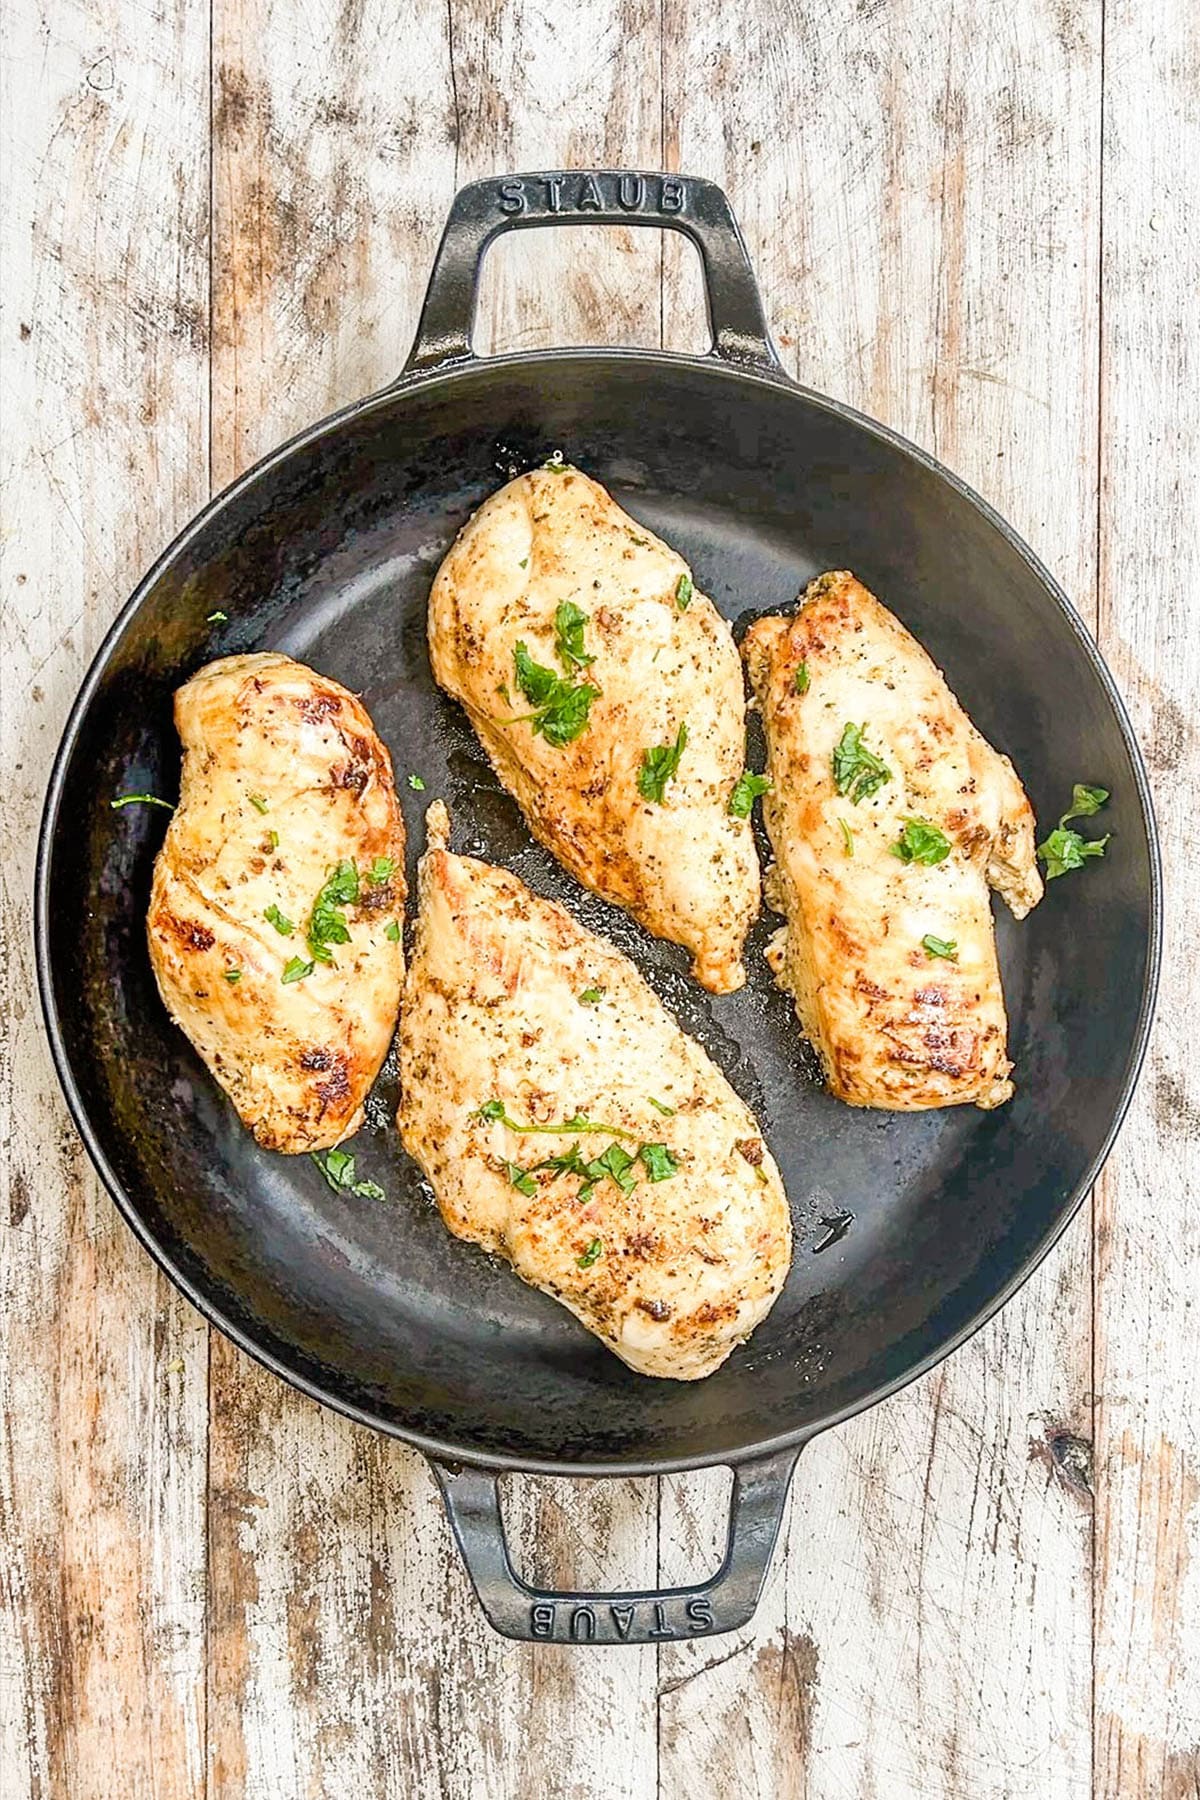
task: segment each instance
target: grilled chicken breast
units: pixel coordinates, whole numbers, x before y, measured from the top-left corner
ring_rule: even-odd
[[[763,806],[776,860],[767,880],[768,901],[787,918],[767,953],[777,979],[794,996],[800,1023],[823,1057],[832,1092],[854,1105],[915,1110],[967,1102],[991,1109],[1010,1097],[1007,1027],[988,891],[997,887],[1019,919],[1041,898],[1032,810],[1011,764],[981,738],[921,645],[849,572],[839,570],[812,582],[795,617],[763,617],[750,628],[742,648],[766,731],[772,787]]]
[[[783,1285],[790,1261],[790,1218],[780,1178],[751,1113],[697,1044],[681,1031],[627,959],[506,871],[448,851],[448,815],[439,801],[429,811],[429,848],[421,863],[417,932],[402,1009],[400,1128],[405,1146],[428,1176],[449,1231],[507,1259],[525,1281],[553,1295],[631,1367],[646,1374],[690,1381],[712,1373],[766,1315]]]
[[[580,882],[630,911],[648,930],[691,951],[696,979],[713,992],[729,992],[743,984],[742,945],[759,907],[759,876],[750,823],[727,810],[744,762],[744,698],[738,657],[729,627],[692,581],[686,563],[585,475],[565,464],[522,475],[490,498],[466,525],[436,575],[429,606],[429,643],[435,679],[464,706],[500,779],[516,797],[533,832]]]
[[[381,1064],[394,1031],[404,972],[399,920],[404,900],[404,831],[389,758],[360,702],[339,684],[280,654],[221,658],[200,671],[175,696],[175,716],[184,751],[180,799],[156,862],[148,920],[150,958],[162,998],[262,1146],[296,1153],[334,1146],[361,1124],[363,1099]]]

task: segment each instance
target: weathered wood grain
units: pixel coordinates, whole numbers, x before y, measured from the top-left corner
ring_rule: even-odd
[[[1146,748],[1162,835],[1167,901],[1162,990],[1148,1064],[1116,1157],[1100,1185],[1096,1245],[1096,1796],[1109,1800],[1135,1793],[1186,1800],[1200,1796],[1200,1359],[1196,1348],[1200,1285],[1200,1086],[1196,1074],[1195,1025],[1200,999],[1196,946],[1200,917],[1193,824],[1200,799],[1196,698],[1200,675],[1197,568],[1200,539],[1200,349],[1197,344],[1195,272],[1200,245],[1200,204],[1189,171],[1200,156],[1200,69],[1193,12],[1110,3],[1106,14],[1102,380],[1101,639]]]
[[[29,6],[5,15],[3,325],[0,335],[4,504],[0,881],[3,885],[3,1206],[0,1221],[0,1789],[7,1800],[122,1795],[134,1800],[198,1800],[204,1789],[204,1510],[206,1329],[161,1278],[100,1193],[57,1090],[39,1024],[29,931],[34,840],[51,757],[88,658],[141,569],[204,499],[207,485],[207,19],[192,6],[167,0],[151,16],[115,3],[88,8],[65,0],[48,19]]]
[[[875,5],[791,14],[787,55],[779,53],[777,17],[754,8],[735,47],[721,25],[668,7],[665,75],[669,156],[676,165],[713,175],[733,193],[785,358],[801,379],[874,413],[943,457],[1011,517],[1094,617],[1100,8],[1026,1],[1013,7],[959,4],[932,30],[928,9]],[[784,1796],[1075,1796],[1089,1792],[1091,1703],[1090,1297],[1088,1232],[1085,1222],[992,1327],[926,1380],[811,1448],[799,1462],[789,1531],[758,1618],[741,1643],[662,1650],[660,1780],[664,1796],[686,1795],[698,1755],[738,1794]],[[695,1564],[692,1542],[714,1544],[713,1503],[694,1480],[664,1484],[661,1557],[665,1576]],[[667,252],[666,316],[676,323],[686,303],[675,291],[676,254]]]

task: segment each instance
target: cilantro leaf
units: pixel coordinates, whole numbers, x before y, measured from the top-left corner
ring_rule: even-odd
[[[541,733],[553,747],[562,748],[581,734],[588,724],[591,704],[600,691],[588,683],[576,686],[556,675],[554,671],[534,661],[524,643],[518,640],[513,653],[517,683],[523,696],[536,710],[532,718],[532,728],[535,735]]]
[[[223,622],[227,622],[228,616],[224,611],[218,610],[207,615],[206,622],[214,623]]]
[[[648,801],[664,804],[667,782],[675,778],[688,737],[686,723],[681,723],[673,746],[658,746],[644,750],[637,783],[639,794]]]
[[[770,790],[772,784],[770,778],[747,770],[738,779],[731,793],[727,807],[728,815],[743,819],[750,817],[755,799]]]
[[[410,773],[407,777],[407,783],[410,789],[417,792],[424,791],[426,786],[425,782],[418,774]]]
[[[373,861],[367,874],[366,881],[367,888],[376,888],[384,885],[389,882],[395,871],[395,860],[388,856],[378,856]]]
[[[330,1186],[337,1192],[347,1191],[364,1198],[382,1201],[385,1197],[384,1191],[377,1183],[366,1179],[359,1181],[355,1179],[356,1161],[354,1155],[335,1148],[322,1154],[312,1153],[312,1159],[321,1170]]]
[[[672,1117],[676,1115],[676,1109],[660,1101],[652,1096],[647,1096],[650,1104],[662,1115],[668,1117]]]
[[[264,918],[270,923],[280,935],[287,936],[293,935],[294,923],[284,915],[276,904],[272,903],[264,911]]]
[[[638,1157],[645,1168],[650,1181],[656,1183],[665,1180],[677,1173],[679,1165],[677,1160],[664,1144],[650,1143],[639,1146]]]
[[[545,1159],[535,1166],[540,1170],[546,1170],[556,1173],[572,1173],[588,1179],[588,1166],[582,1156],[579,1144],[577,1140],[568,1150]]]
[[[349,859],[341,859],[324,882],[315,900],[306,931],[308,947],[313,959],[329,965],[334,961],[327,945],[350,942],[350,933],[342,907],[358,903],[360,896],[360,879],[356,863]]]
[[[949,856],[951,849],[950,841],[941,830],[927,821],[916,817],[910,817],[905,820],[901,836],[897,843],[891,846],[891,853],[905,863],[917,862],[929,866],[937,865]]]
[[[514,661],[517,684],[522,694],[531,705],[540,707],[552,702],[563,684],[560,677],[551,669],[534,661],[524,641],[518,641],[514,647]]]
[[[512,1187],[526,1197],[534,1197],[538,1191],[537,1184],[529,1173],[516,1163],[506,1162],[504,1166],[504,1171],[507,1176]]]
[[[891,778],[891,772],[879,757],[865,747],[862,740],[866,727],[847,723],[838,744],[832,753],[832,770],[836,790],[839,795],[848,796],[854,805],[871,796]]]
[[[599,1180],[606,1174],[614,1180],[623,1193],[629,1194],[636,1185],[636,1178],[630,1173],[636,1159],[627,1153],[621,1145],[613,1142],[603,1154],[588,1165],[588,1175],[593,1180]]]
[[[807,662],[803,660],[798,666],[795,672],[793,685],[795,694],[803,696],[809,690],[810,678]]]
[[[263,795],[255,793],[250,793],[246,795],[250,803],[260,813],[265,814],[268,810],[268,803],[266,799]]]
[[[235,985],[241,980],[242,971],[238,968],[230,968],[224,972],[224,979],[231,985]]]
[[[921,940],[922,946],[930,958],[942,958],[953,961],[958,961],[958,948],[955,940],[944,940],[932,934],[927,934]]]
[[[1073,787],[1071,807],[1060,817],[1059,826],[1065,826],[1072,818],[1092,816],[1104,806],[1110,797],[1109,791],[1102,787],[1076,783]]]
[[[401,933],[400,926],[397,920],[390,920],[385,928],[385,936],[390,942],[397,943],[400,939]]]
[[[626,1138],[630,1141],[636,1141],[636,1135],[623,1127],[591,1120],[582,1114],[575,1114],[558,1124],[537,1124],[518,1121],[508,1114],[503,1101],[495,1098],[484,1103],[468,1117],[472,1120],[502,1123],[509,1129],[521,1134],[554,1135],[568,1135],[576,1133],[594,1133]]]
[[[686,611],[692,600],[694,591],[694,586],[691,576],[685,572],[678,579],[675,590],[675,599],[680,611]]]
[[[1037,853],[1045,862],[1048,881],[1083,866],[1085,859],[1103,856],[1111,833],[1098,840],[1084,840],[1078,832],[1058,827],[1037,849]]]
[[[285,966],[281,976],[281,984],[287,985],[306,978],[313,973],[315,965],[311,960],[307,962],[298,956],[290,958]]]
[[[598,1004],[603,997],[605,991],[602,987],[592,986],[584,990],[578,995],[578,999],[581,1004],[590,1005]]]
[[[591,1268],[603,1253],[603,1243],[601,1239],[595,1238],[587,1246],[583,1253],[576,1258],[578,1268],[583,1269]]]
[[[837,821],[842,834],[846,857],[852,857],[854,853],[854,841],[853,834],[846,820],[839,816]]]
[[[584,629],[591,617],[571,601],[564,601],[559,604],[555,611],[554,622],[557,654],[564,669],[569,675],[576,669],[582,669],[594,662],[595,657],[584,650]]]

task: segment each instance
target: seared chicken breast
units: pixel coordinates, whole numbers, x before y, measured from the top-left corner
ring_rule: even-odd
[[[848,571],[837,571],[813,581],[796,616],[759,618],[746,635],[743,652],[765,725],[771,783],[763,809],[776,860],[767,878],[767,899],[788,921],[767,950],[776,979],[793,994],[800,1022],[824,1060],[832,1093],[854,1105],[915,1110],[967,1102],[994,1108],[1012,1095],[1006,1020],[988,890],[995,886],[1019,919],[1041,898],[1032,809],[1011,763],[981,738],[921,645]]]
[[[740,952],[759,907],[759,874],[750,823],[728,809],[744,764],[744,703],[741,670],[729,626],[695,585],[685,562],[582,472],[565,465],[542,468],[512,481],[489,499],[465,526],[437,574],[429,605],[429,641],[434,677],[464,706],[500,779],[518,801],[534,834],[580,882],[630,911],[651,932],[691,951],[697,981],[714,992],[731,992],[745,981]]]
[[[417,935],[402,1006],[400,1128],[405,1146],[428,1176],[449,1231],[507,1259],[523,1280],[553,1295],[630,1367],[646,1374],[688,1381],[711,1374],[766,1315],[784,1283],[790,1260],[790,1219],[780,1177],[751,1113],[697,1044],[683,1033],[626,958],[505,870],[448,851],[446,809],[437,802],[429,812],[429,847],[420,865]]]
[[[386,1054],[395,1026],[403,977],[404,831],[389,758],[362,704],[342,686],[283,655],[265,654],[226,657],[204,668],[175,695],[175,717],[184,752],[180,798],[155,865],[148,925],[150,958],[163,1000],[263,1147],[291,1153],[330,1147],[357,1130],[363,1099]]]

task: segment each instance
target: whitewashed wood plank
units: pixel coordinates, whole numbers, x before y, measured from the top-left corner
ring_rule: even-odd
[[[712,175],[727,186],[751,248],[783,354],[802,380],[861,406],[935,450],[1014,519],[1086,608],[1095,607],[1096,273],[1098,230],[1099,5],[958,5],[934,27],[927,7],[869,6],[794,16],[785,42],[770,8],[744,8],[736,50],[720,24],[667,7],[667,151],[674,165]],[[1089,1247],[1082,1226],[998,1321],[932,1377],[813,1447],[800,1461],[788,1534],[757,1621],[727,1662],[706,1644],[661,1653],[661,1790],[666,1800],[687,1794],[698,1754],[722,1771],[730,1794],[801,1796],[1084,1796],[1090,1787],[1090,1493],[1066,1472],[1088,1464],[1090,1368]],[[708,1496],[693,1482],[664,1484],[661,1549],[664,1576],[682,1575],[698,1543],[715,1544],[713,1479]],[[665,313],[674,327],[689,306],[668,252]]]
[[[321,1412],[213,1342],[210,1780],[223,1799],[273,1800],[299,1793],[434,1793],[457,1797],[595,1793],[640,1800],[655,1792],[653,1651],[610,1657],[508,1645],[483,1623],[421,1459]],[[219,0],[216,22],[214,465],[219,482],[306,420],[386,381],[402,360],[442,220],[457,183],[502,166],[555,162],[567,133],[581,157],[607,158],[611,76],[567,67],[579,41],[539,9],[418,6],[396,39],[394,10],[367,0],[352,20],[290,7]],[[529,1571],[570,1581],[641,1585],[654,1579],[654,1487],[524,1484],[512,1496],[513,1537]],[[634,325],[658,337],[658,260],[652,262],[653,303],[639,314],[642,275],[632,280],[619,242],[594,251],[566,238],[567,264],[526,265],[527,291],[512,271],[494,273],[484,317],[529,314],[535,289],[547,338],[591,337],[624,293]],[[649,141],[629,145],[635,160],[657,160],[657,110],[644,106]],[[407,121],[403,156],[392,155],[388,132],[395,117]],[[656,12],[639,25],[657,60]]]
[[[206,1329],[158,1275],[100,1192],[62,1104],[41,1033],[29,936],[34,841],[51,757],[88,658],[141,570],[205,497],[207,478],[207,18],[201,10],[170,1],[144,16],[115,0],[86,7],[64,0],[50,19],[32,3],[7,11],[1,113],[5,197],[2,356],[4,525],[0,720],[5,802],[0,812],[5,1050],[0,1088],[4,1150],[0,1248],[0,1788],[7,1797],[107,1795],[197,1800],[204,1788],[204,1510]]]
[[[1096,1641],[1096,1794],[1106,1800],[1141,1794],[1188,1800],[1200,1793],[1200,1371],[1195,1346],[1200,1287],[1200,1090],[1196,1077],[1195,1026],[1200,989],[1195,948],[1200,919],[1193,823],[1200,795],[1196,702],[1200,671],[1196,566],[1200,549],[1200,308],[1195,279],[1200,242],[1200,204],[1189,172],[1200,158],[1200,76],[1193,8],[1176,0],[1146,10],[1123,1],[1106,9],[1102,394],[1101,639],[1146,748],[1162,834],[1167,903],[1162,991],[1148,1066],[1099,1198],[1096,1250],[1097,1536]]]

